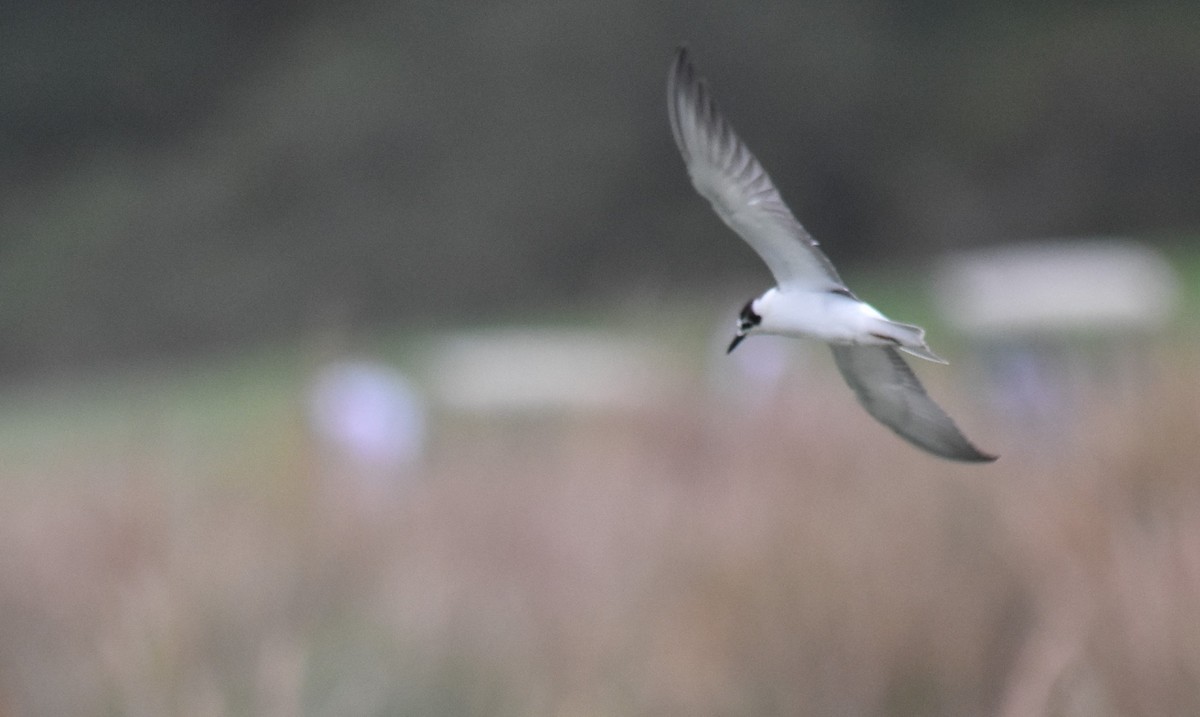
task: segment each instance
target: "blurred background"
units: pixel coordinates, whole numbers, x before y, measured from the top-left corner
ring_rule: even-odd
[[[1200,5],[1186,2],[995,3],[806,0],[703,7],[681,2],[186,2],[81,4],[51,0],[0,7],[0,546],[0,715],[614,715],[1179,715],[1200,713],[1200,504]],[[724,356],[738,308],[772,283],[763,265],[692,190],[666,127],[665,76],[674,48],[685,41],[733,123],[857,293],[897,320],[922,324],[950,367],[914,367],[970,438],[1002,459],[982,468],[938,461],[901,442],[859,409],[822,347],[761,336]]]

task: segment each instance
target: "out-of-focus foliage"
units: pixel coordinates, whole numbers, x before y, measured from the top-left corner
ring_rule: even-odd
[[[671,48],[687,40],[734,123],[762,158],[801,217],[843,264],[1027,236],[1105,233],[1163,234],[1194,231],[1200,220],[1196,191],[1200,154],[1200,5],[1180,2],[1036,3],[833,1],[694,7],[685,3],[497,2],[188,3],[109,3],[102,9],[55,1],[1,11],[0,27],[0,242],[0,370],[170,352],[295,330],[331,306],[346,306],[361,318],[418,321],[502,310],[659,284],[699,286],[760,269],[754,256],[721,228],[689,187],[666,130],[662,86]]]

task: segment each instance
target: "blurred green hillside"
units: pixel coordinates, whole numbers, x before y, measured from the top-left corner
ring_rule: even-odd
[[[356,320],[437,324],[627,294],[720,286],[744,275],[766,276],[755,257],[719,225],[688,185],[666,129],[662,85],[672,47],[688,41],[734,124],[756,150],[802,219],[843,267],[919,258],[942,249],[1031,237],[1120,233],[1160,239],[1195,233],[1200,223],[1200,4],[1180,2],[1035,3],[835,1],[697,7],[687,3],[496,2],[136,3],[126,0],[93,7],[64,2],[29,3],[0,11],[0,295],[0,372],[29,372],[170,354],[293,334],[332,315]]]

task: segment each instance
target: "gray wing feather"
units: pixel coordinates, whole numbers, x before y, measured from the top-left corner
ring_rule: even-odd
[[[796,219],[785,203],[765,170],[719,111],[703,80],[697,77],[686,48],[679,48],[668,78],[668,111],[672,132],[696,190],[711,202],[717,214],[761,256],[781,287],[790,286],[814,290],[845,289],[844,285],[830,261],[817,247],[817,243]]]
[[[926,451],[949,459],[970,462],[989,462],[997,458],[979,450],[966,439],[949,416],[928,396],[921,384],[895,348],[888,347],[831,345],[835,361],[843,377],[856,394],[859,401],[870,414],[903,438]]]

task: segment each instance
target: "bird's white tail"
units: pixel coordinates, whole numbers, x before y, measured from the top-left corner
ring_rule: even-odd
[[[941,364],[949,364],[946,360],[934,353],[927,345],[924,337],[925,331],[919,326],[887,320],[881,320],[881,330],[872,332],[876,336],[895,343],[900,350],[917,357]]]

